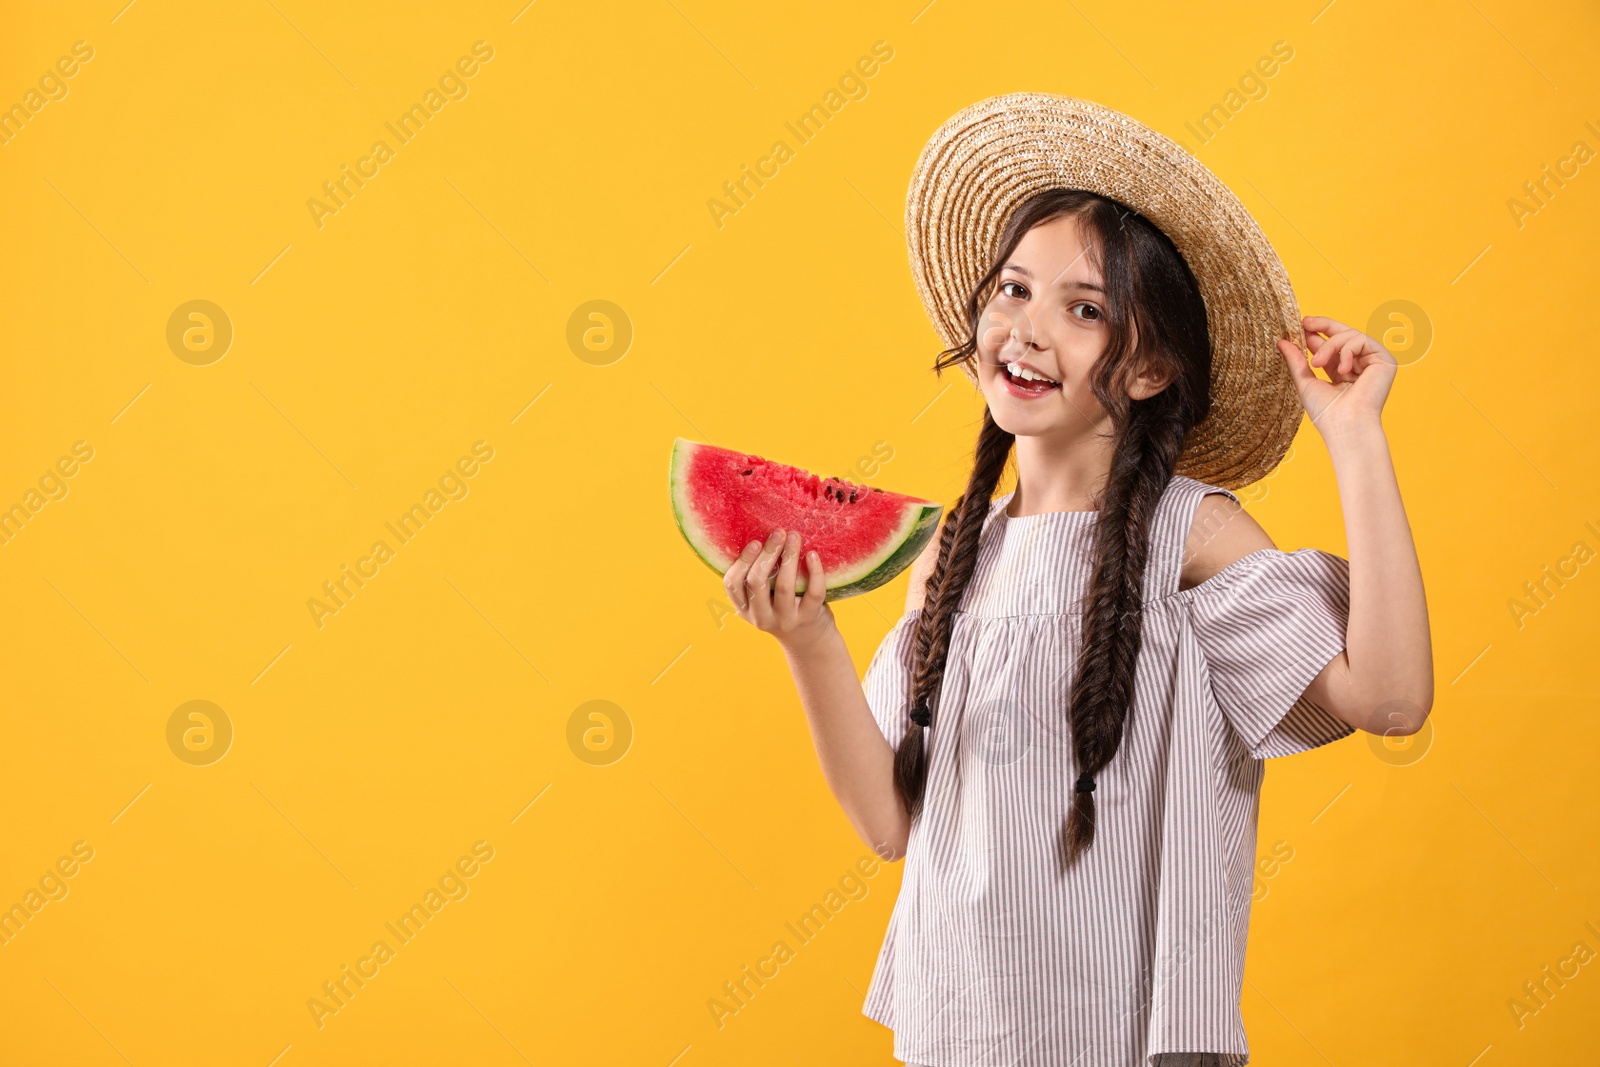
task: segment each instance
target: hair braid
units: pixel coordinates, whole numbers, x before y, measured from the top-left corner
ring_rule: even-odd
[[[1080,775],[1092,780],[1117,752],[1133,697],[1137,662],[1142,636],[1143,585],[1153,518],[1181,449],[1185,427],[1162,413],[1161,397],[1133,404],[1114,453],[1105,496],[1096,527],[1094,556],[1069,714],[1074,760]],[[1094,841],[1095,805],[1091,789],[1076,790],[1061,838],[1063,865],[1069,865]]]
[[[937,558],[926,582],[923,608],[916,621],[911,646],[914,659],[910,672],[910,701],[914,717],[895,752],[895,781],[909,816],[916,817],[921,807],[927,771],[924,729],[916,720],[921,709],[926,709],[926,725],[932,726],[934,699],[942,681],[954,621],[953,616],[975,568],[981,532],[1000,476],[1011,453],[1014,436],[1000,427],[986,409],[976,448],[974,465],[967,487],[942,527]]]

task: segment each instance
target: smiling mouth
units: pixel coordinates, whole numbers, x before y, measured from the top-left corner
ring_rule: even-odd
[[[1020,365],[1012,363],[1002,363],[1002,375],[1007,385],[1016,391],[1031,395],[1041,395],[1050,391],[1061,388],[1060,383],[1048,380],[1023,378],[1019,372],[1023,371]]]

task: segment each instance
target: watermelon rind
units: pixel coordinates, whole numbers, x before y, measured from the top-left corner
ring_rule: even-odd
[[[937,504],[909,510],[913,515],[912,532],[896,549],[859,579],[849,584],[828,589],[825,594],[825,601],[839,600],[869,592],[891,581],[914,562],[937,530],[943,506]],[[804,593],[806,583],[803,573],[797,579],[796,593]]]
[[[876,559],[869,557],[848,569],[830,571],[827,576],[832,586],[825,591],[824,600],[831,602],[867,593],[891,581],[914,562],[937,530],[942,509],[942,504],[929,503],[918,507],[907,507],[901,529],[896,535],[886,539],[883,554]],[[675,521],[684,537],[699,558],[719,576],[725,575],[737,558],[719,550],[713,540],[696,520],[688,501],[688,489],[684,474],[699,443],[679,437],[675,440],[669,468],[670,491]],[[796,578],[796,594],[804,593],[807,583],[803,560]]]

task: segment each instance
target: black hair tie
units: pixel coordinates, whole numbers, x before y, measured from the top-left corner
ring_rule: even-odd
[[[1095,787],[1095,782],[1092,774],[1086,772],[1081,774],[1077,782],[1075,792],[1092,792]]]
[[[917,725],[921,727],[928,727],[931,722],[931,714],[927,705],[924,703],[912,709],[910,716],[911,720]]]

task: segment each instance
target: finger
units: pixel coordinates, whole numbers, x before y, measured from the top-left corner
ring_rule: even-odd
[[[724,576],[724,587],[730,599],[741,614],[745,611],[747,600],[744,583],[749,568],[759,552],[762,542],[752,539]]]
[[[1339,352],[1338,361],[1339,382],[1354,381],[1360,371],[1365,356],[1371,350],[1373,343],[1367,336],[1358,332],[1354,332],[1342,341]]]
[[[1350,339],[1366,337],[1358,331],[1347,327],[1342,330],[1335,331],[1325,337],[1317,335],[1307,335],[1312,339],[1308,342],[1314,354],[1312,361],[1313,365],[1326,367],[1337,359]]]
[[[1347,331],[1333,334],[1322,343],[1317,354],[1313,359],[1313,364],[1320,366],[1332,373],[1337,369],[1339,360],[1344,352],[1345,347],[1352,338],[1362,336],[1354,331]]]
[[[1320,381],[1308,361],[1305,352],[1293,342],[1279,339],[1278,344],[1279,350],[1284,356],[1288,365],[1291,378],[1298,391],[1302,392],[1308,383]]]
[[[1326,373],[1329,381],[1336,384],[1340,382],[1341,378],[1339,366],[1341,356],[1342,340],[1334,338],[1325,343],[1321,350],[1312,360],[1313,366],[1321,367]]]
[[[801,621],[810,621],[821,610],[826,594],[825,577],[819,554],[815,551],[811,551],[806,556],[807,574],[807,588],[799,603],[799,617]]]
[[[795,586],[799,554],[800,538],[798,531],[788,531],[784,541],[775,586],[773,602],[775,620],[780,627],[786,628],[794,625],[796,612]]]
[[[1315,334],[1308,334],[1308,344],[1313,354],[1311,362],[1313,366],[1324,366],[1337,348],[1336,339]]]
[[[746,545],[724,576],[724,584],[729,587],[742,586],[745,574],[759,552],[763,542],[752,538]]]
[[[751,566],[745,580],[746,595],[753,618],[761,629],[770,629],[773,623],[772,602],[769,581],[773,561],[782,545],[783,529],[772,530],[765,545]]]
[[[1313,331],[1330,335],[1336,332],[1351,330],[1349,326],[1334,319],[1322,316],[1303,316],[1302,321],[1303,328],[1309,333]]]

